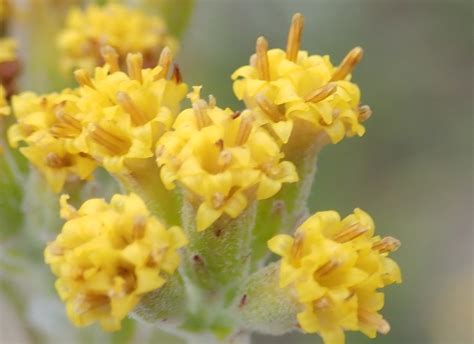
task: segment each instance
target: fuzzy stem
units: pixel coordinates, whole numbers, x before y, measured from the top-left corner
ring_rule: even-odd
[[[163,322],[164,324],[168,324],[172,323],[178,326],[185,311],[186,301],[186,296],[183,281],[180,275],[177,272],[170,276],[162,287],[143,296],[133,312],[134,317],[149,323]]]
[[[279,263],[272,263],[261,269],[250,276],[244,286],[239,291],[239,300],[234,306],[234,313],[236,314],[238,325],[249,331],[253,331],[266,334],[281,335],[295,329],[297,324],[296,315],[301,307],[295,298],[293,289],[291,287],[279,288]]]
[[[129,192],[135,192],[144,200],[151,212],[161,220],[168,226],[176,225],[180,225],[180,197],[176,191],[171,191],[166,189],[161,181],[158,168],[154,160],[150,158],[139,163],[130,164],[130,172],[118,175],[116,177],[124,188]]]

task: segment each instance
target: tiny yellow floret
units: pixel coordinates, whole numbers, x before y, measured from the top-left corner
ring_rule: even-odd
[[[320,334],[326,344],[344,344],[344,330],[360,331],[372,338],[379,332],[385,334],[390,330],[389,325],[378,312],[382,309],[384,302],[384,294],[378,290],[392,283],[401,283],[401,277],[398,265],[386,255],[398,248],[400,244],[396,239],[389,237],[383,239],[374,235],[374,223],[368,214],[358,208],[353,213],[342,220],[336,211],[319,212],[307,219],[296,231],[294,237],[287,235],[277,235],[268,242],[269,249],[282,257],[280,264],[280,287],[293,287],[302,309],[297,315],[298,324],[304,332]]]
[[[150,214],[142,200],[135,194],[113,196],[109,204],[102,199],[89,199],[77,210],[68,204],[66,195],[61,196],[61,216],[67,220],[57,238],[46,247],[45,260],[57,278],[56,287],[59,295],[65,304],[68,316],[75,325],[81,327],[97,322],[107,331],[119,330],[121,322],[136,305],[144,294],[162,287],[166,282],[167,278],[175,272],[180,262],[178,250],[188,243],[180,227],[165,228],[157,219]]]
[[[169,35],[165,23],[161,18],[154,16],[149,16],[141,12],[116,3],[110,3],[104,6],[89,5],[84,11],[74,7],[69,13],[66,20],[66,26],[58,37],[57,42],[61,55],[63,68],[68,71],[79,67],[91,71],[96,66],[102,64],[101,50],[106,46],[111,46],[116,50],[120,66],[126,66],[126,57],[128,53],[143,53],[145,65],[150,66],[156,62],[163,48],[167,45],[173,51],[177,50],[177,41]]]

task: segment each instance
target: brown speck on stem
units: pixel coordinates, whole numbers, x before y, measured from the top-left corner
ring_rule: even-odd
[[[247,301],[247,294],[244,294],[240,300],[239,304],[239,308],[240,308],[244,307],[247,303],[248,299]]]

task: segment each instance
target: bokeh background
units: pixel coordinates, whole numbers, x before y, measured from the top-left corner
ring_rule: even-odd
[[[473,342],[473,170],[473,78],[472,2],[468,0],[286,0],[195,0],[188,17],[184,12],[190,9],[188,1],[176,0],[173,8],[184,13],[167,16],[172,30],[181,36],[181,48],[178,58],[186,83],[204,86],[204,92],[214,94],[220,103],[237,109],[243,106],[233,97],[230,73],[247,62],[257,36],[264,34],[272,47],[284,47],[291,15],[301,11],[306,18],[303,47],[313,53],[330,54],[336,63],[354,46],[361,45],[366,54],[354,74],[354,79],[362,88],[363,101],[372,107],[374,115],[367,123],[367,134],[362,138],[354,138],[324,149],[319,161],[319,168],[310,203],[311,210],[337,209],[344,214],[359,206],[374,216],[379,234],[392,234],[402,240],[402,247],[393,255],[402,267],[404,283],[387,288],[384,315],[393,328],[388,335],[378,337],[375,343],[436,343],[467,344]],[[40,246],[48,220],[37,214],[26,220],[22,214],[30,186],[15,185],[11,176],[0,175],[1,239],[0,270],[2,292],[0,300],[0,343],[182,343],[170,335],[160,333],[149,327],[128,322],[122,332],[109,336],[94,328],[79,331],[67,323],[62,306],[55,295],[48,270],[41,263]],[[68,83],[57,71],[54,36],[61,26],[68,3],[75,1],[25,0],[16,2],[23,11],[10,22],[10,32],[19,39],[25,69],[20,85],[22,90],[51,91]],[[283,337],[254,336],[254,343],[319,343],[319,337],[291,334]],[[159,1],[135,1],[131,4],[155,12]],[[363,335],[349,334],[347,343],[370,343]],[[24,234],[25,226],[36,233]]]

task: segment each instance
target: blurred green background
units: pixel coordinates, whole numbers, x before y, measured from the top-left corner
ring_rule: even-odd
[[[339,62],[352,47],[360,44],[366,52],[353,77],[361,87],[363,102],[373,107],[374,115],[367,123],[367,134],[362,138],[354,138],[324,149],[319,161],[319,169],[311,199],[311,210],[335,209],[344,214],[359,206],[373,215],[379,234],[390,234],[400,239],[403,247],[393,255],[402,268],[404,284],[387,288],[384,315],[393,328],[387,336],[377,336],[376,343],[441,343],[464,344],[473,343],[473,186],[472,171],[473,143],[472,34],[473,10],[471,1],[451,0],[326,0],[273,0],[265,1],[197,0],[194,4],[187,28],[183,33],[178,60],[186,83],[204,86],[203,92],[214,94],[220,103],[237,109],[242,106],[233,96],[230,75],[237,67],[247,63],[257,36],[264,34],[272,47],[284,47],[290,18],[297,11],[306,15],[303,48],[317,54],[330,54],[334,62]],[[5,293],[1,300],[1,332],[7,343],[29,343],[34,336],[37,342],[51,343],[114,342],[181,343],[170,336],[155,333],[148,326],[140,326],[136,334],[126,330],[112,337],[101,334],[99,329],[75,330],[67,321],[50,285],[41,285],[39,274],[49,274],[39,263],[33,270],[23,266],[17,273],[22,276],[9,284],[9,288],[27,289],[32,302],[27,306]],[[53,35],[61,24],[65,5],[59,1],[44,10],[19,0],[25,10],[23,16],[12,23],[11,31],[20,41],[22,58],[27,65],[20,84],[23,90],[49,91],[67,82],[57,79],[56,60]],[[254,336],[254,343],[319,343],[318,336],[292,334],[282,337]],[[4,267],[11,263],[16,241],[10,237],[1,243],[1,277],[10,272]],[[2,186],[0,205],[11,204],[11,198],[20,199]],[[359,334],[349,334],[347,343],[370,343],[369,339]],[[156,1],[136,1],[131,3],[155,11]],[[184,13],[186,1],[175,0],[174,8]],[[9,209],[12,226],[21,212]],[[47,76],[56,73],[55,81]],[[0,224],[6,226],[5,218]]]

